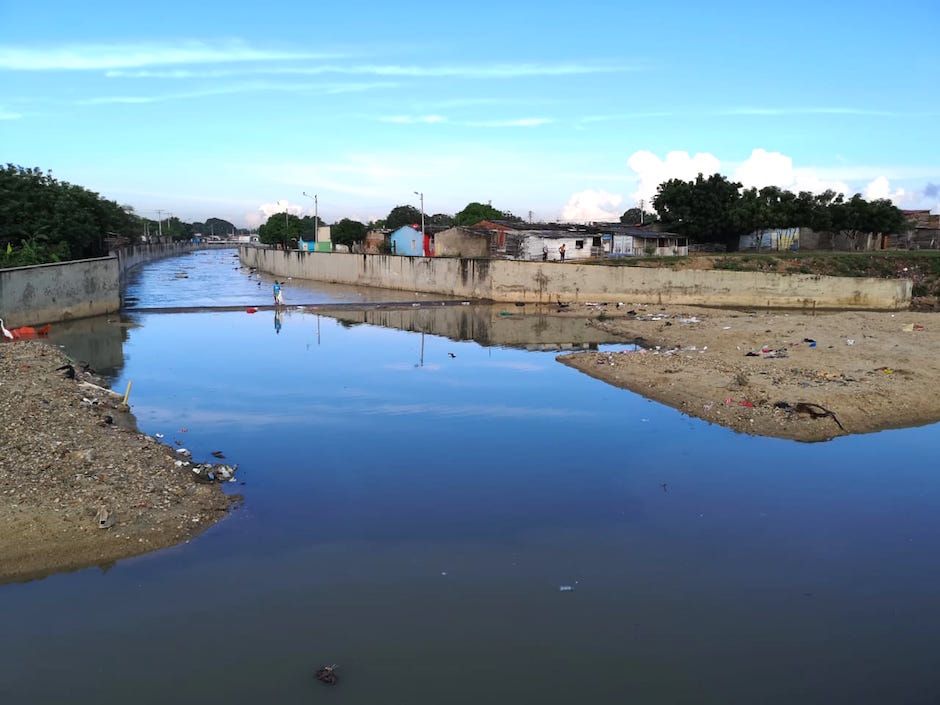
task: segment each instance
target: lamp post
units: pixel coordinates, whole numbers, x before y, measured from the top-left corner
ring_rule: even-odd
[[[420,199],[421,209],[421,227],[422,237],[423,239],[425,234],[425,230],[424,203],[424,196],[423,192],[414,191],[414,195],[419,195]]]
[[[315,204],[315,223],[314,242],[316,243],[318,239],[318,194],[311,196],[304,191],[303,195],[314,200]]]

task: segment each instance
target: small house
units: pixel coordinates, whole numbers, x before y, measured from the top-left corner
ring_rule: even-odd
[[[495,246],[496,233],[486,229],[475,227],[455,226],[436,234],[434,238],[434,251],[436,256],[474,258],[484,258],[490,256],[491,248]]]
[[[603,256],[605,250],[604,235],[579,231],[557,230],[524,230],[506,232],[506,255],[513,259],[533,261],[561,261],[562,256],[561,250],[564,246],[564,261],[581,260]]]
[[[415,225],[402,226],[388,235],[392,254],[402,256],[433,256],[433,249],[430,235],[422,236],[419,226]]]

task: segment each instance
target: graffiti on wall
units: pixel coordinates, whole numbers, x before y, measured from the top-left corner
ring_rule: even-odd
[[[739,240],[739,250],[764,250],[771,251],[794,250],[799,249],[799,227],[779,228],[760,230],[750,234],[741,236]]]

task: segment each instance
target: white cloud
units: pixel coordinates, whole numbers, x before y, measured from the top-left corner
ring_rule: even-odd
[[[187,41],[174,44],[163,43],[91,44],[51,47],[0,47],[0,68],[14,70],[32,71],[49,70],[102,70],[176,64],[193,64],[313,59],[322,57],[313,53],[257,49],[239,41],[223,42],[212,44],[196,41]]]
[[[693,157],[684,151],[672,151],[667,154],[665,160],[661,160],[658,156],[647,150],[639,150],[628,159],[628,166],[637,176],[637,189],[631,196],[635,204],[643,200],[645,210],[652,210],[651,202],[656,193],[657,188],[661,183],[670,179],[680,179],[686,181],[694,180],[699,173],[708,176],[719,171],[722,162],[709,153],[696,153]]]
[[[8,111],[0,107],[0,120],[12,120],[19,119],[23,116],[21,114]]]
[[[573,194],[563,209],[561,220],[571,222],[608,221],[618,221],[621,214],[618,208],[622,200],[620,195],[609,193],[603,190],[595,191],[588,190]]]
[[[768,152],[761,148],[752,151],[751,156],[736,169],[732,180],[739,182],[746,188],[760,188],[770,185],[784,187],[794,182],[792,159],[778,152]]]
[[[863,194],[866,200],[885,199],[889,199],[897,205],[912,200],[913,194],[907,194],[903,188],[892,191],[888,178],[884,176],[880,176],[869,183],[866,187]]]
[[[762,188],[766,186],[776,186],[797,193],[801,191],[819,193],[828,189],[847,195],[854,192],[846,182],[835,178],[824,178],[817,170],[810,168],[794,169],[791,157],[778,152],[769,152],[761,148],[753,149],[749,158],[740,164],[734,173],[732,180],[739,182],[746,188]]]

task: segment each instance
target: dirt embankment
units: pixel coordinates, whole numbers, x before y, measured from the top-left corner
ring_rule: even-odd
[[[25,580],[64,570],[100,565],[188,540],[222,518],[238,498],[225,494],[217,483],[208,481],[206,466],[197,474],[185,455],[137,431],[135,422],[120,397],[92,383],[93,378],[79,368],[67,368],[68,359],[57,349],[35,340],[0,344],[0,572],[0,583]]]
[[[741,312],[690,307],[608,307],[586,306],[565,315],[589,315],[589,324],[601,327],[643,347],[637,352],[590,352],[560,356],[558,360],[596,378],[630,390],[694,416],[744,433],[805,441],[820,441],[843,435],[940,422],[940,314],[931,312],[846,312],[811,315],[789,312]]]

